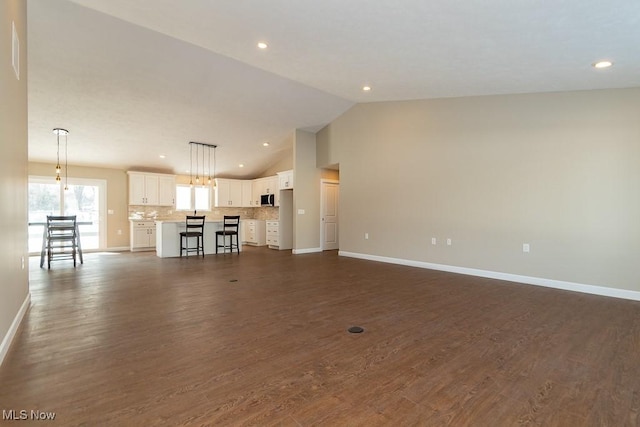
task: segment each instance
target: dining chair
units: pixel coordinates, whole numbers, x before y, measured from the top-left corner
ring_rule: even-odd
[[[46,231],[46,249],[48,269],[50,269],[52,260],[67,259],[72,259],[74,267],[76,267],[76,257],[78,253],[78,239],[76,217],[74,214],[73,216],[47,216]]]

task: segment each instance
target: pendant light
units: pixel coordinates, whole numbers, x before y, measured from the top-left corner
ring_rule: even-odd
[[[66,165],[67,140],[68,130],[60,128],[54,128],[52,132],[56,135],[57,141],[57,162],[55,170],[56,172],[56,181],[59,182],[61,181],[61,176],[60,176],[62,169],[60,165],[60,135],[64,136],[65,140],[65,163]],[[65,170],[65,177],[67,174]],[[65,190],[67,187],[65,184]]]
[[[196,177],[195,181],[197,185],[200,181],[199,172],[199,160],[198,162],[199,156],[199,145],[196,145]]]
[[[193,175],[193,147],[195,144],[196,152],[196,160],[195,164],[196,168],[195,184],[199,184],[201,183],[204,188],[205,185],[213,183],[214,188],[215,186],[215,156],[217,145],[191,141],[189,142],[190,148],[190,164],[191,168],[190,173],[190,185],[194,186]],[[202,147],[202,184],[200,180],[200,147]],[[213,149],[214,162],[213,173],[211,167],[211,149]],[[208,169],[205,167],[206,163],[206,156],[208,156]],[[205,177],[209,177],[206,180]]]

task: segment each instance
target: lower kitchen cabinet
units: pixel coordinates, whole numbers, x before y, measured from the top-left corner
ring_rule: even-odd
[[[156,250],[156,226],[154,221],[146,221],[132,220],[130,223],[130,251]]]
[[[262,246],[266,245],[266,241],[265,220],[260,220],[249,219],[242,221],[242,243],[255,246]]]
[[[266,221],[266,243],[270,248],[279,249],[279,221]]]

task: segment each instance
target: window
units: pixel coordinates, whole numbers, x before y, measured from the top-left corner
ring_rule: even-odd
[[[87,223],[79,226],[81,240],[83,249],[98,249],[106,247],[106,224],[104,220],[106,212],[106,181],[102,180],[75,178],[69,178],[69,189],[65,191],[63,181],[57,182],[51,177],[41,177],[29,176],[28,207],[29,222],[36,225],[29,226],[29,253],[36,253],[41,251],[43,226],[47,215],[76,215],[78,221]]]
[[[196,210],[207,211],[211,210],[211,205],[210,201],[211,191],[209,186],[200,186],[178,185],[176,187],[176,210],[185,210],[192,211]]]

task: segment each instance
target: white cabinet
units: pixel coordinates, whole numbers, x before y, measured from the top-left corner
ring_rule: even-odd
[[[254,185],[253,190],[258,192],[257,197],[259,201],[259,195],[270,194],[275,194],[277,190],[277,186],[278,180],[276,175],[271,177],[259,178],[254,180]]]
[[[259,246],[264,246],[266,242],[265,221],[259,220],[250,219],[248,220],[242,220],[242,242],[250,245]]]
[[[176,180],[175,176],[159,176],[158,189],[158,206],[174,206],[175,204]]]
[[[137,172],[128,172],[129,178],[129,205],[136,205],[167,206],[174,206],[175,198],[175,175],[154,174]]]
[[[243,180],[242,183],[242,202],[241,207],[255,207],[253,195],[253,181],[249,180]]]
[[[278,172],[279,190],[282,190],[293,189],[294,184],[293,181],[293,170],[287,170],[289,171]]]
[[[238,207],[242,206],[242,180],[226,179],[216,179],[214,207]]]
[[[149,250],[155,250],[156,242],[156,229],[154,221],[130,221],[130,251]]]
[[[278,191],[278,178],[279,177],[275,176],[260,178],[253,180],[252,193],[252,199],[254,203],[253,207],[257,207],[261,206],[260,201],[260,195],[271,194],[277,195]]]
[[[261,206],[260,199],[262,188],[262,182],[260,179],[256,179],[252,181],[252,198],[253,206],[255,207],[259,207]]]
[[[266,221],[266,244],[271,248],[279,248],[279,221]]]
[[[265,192],[261,194],[273,194],[277,193],[278,189],[278,180],[277,176],[272,176],[270,177],[264,178],[264,186]]]

